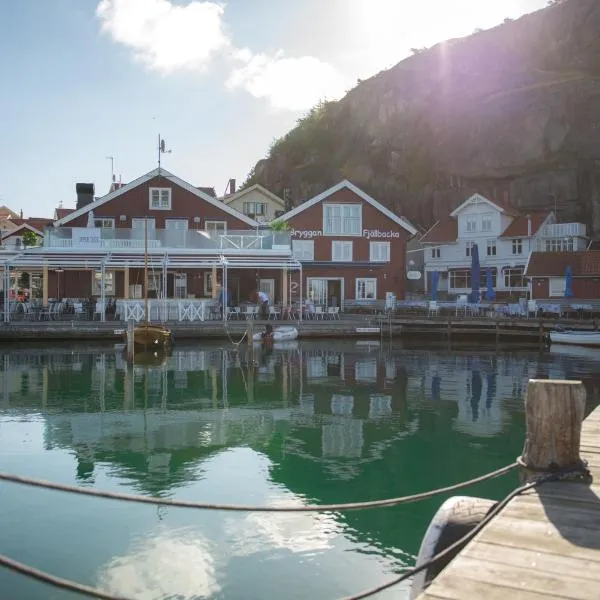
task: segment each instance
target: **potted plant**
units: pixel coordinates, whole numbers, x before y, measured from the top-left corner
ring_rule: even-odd
[[[273,233],[273,248],[290,248],[290,237],[291,227],[287,221],[277,220],[270,223],[270,228]]]

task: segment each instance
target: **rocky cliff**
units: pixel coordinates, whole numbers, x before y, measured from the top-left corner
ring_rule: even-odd
[[[584,220],[595,234],[600,234],[600,0],[565,0],[555,5],[467,38],[449,41],[417,53],[392,68],[362,82],[339,101],[318,106],[284,137],[274,143],[267,157],[256,164],[247,183],[259,182],[283,197],[286,189],[292,207],[346,177],[397,212],[425,229],[475,191],[507,200],[522,209],[557,208],[560,220]]]

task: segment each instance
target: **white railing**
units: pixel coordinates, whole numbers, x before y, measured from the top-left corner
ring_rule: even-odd
[[[571,223],[564,223],[552,224],[543,226],[540,232],[540,237],[545,238],[583,237],[586,237],[586,225],[582,223],[573,222]]]

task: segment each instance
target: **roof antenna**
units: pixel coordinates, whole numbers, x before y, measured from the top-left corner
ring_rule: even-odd
[[[167,150],[165,140],[161,138],[161,137],[160,133],[158,136],[158,164],[159,174],[160,176],[161,160],[161,154],[167,153],[171,153],[170,149]]]
[[[115,178],[114,163],[115,160],[113,156],[107,156],[106,159],[111,161],[111,184],[115,182]]]

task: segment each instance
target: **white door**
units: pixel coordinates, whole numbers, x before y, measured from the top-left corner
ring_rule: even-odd
[[[275,288],[275,279],[259,279],[259,290],[267,294],[268,295],[270,304],[274,304]]]

